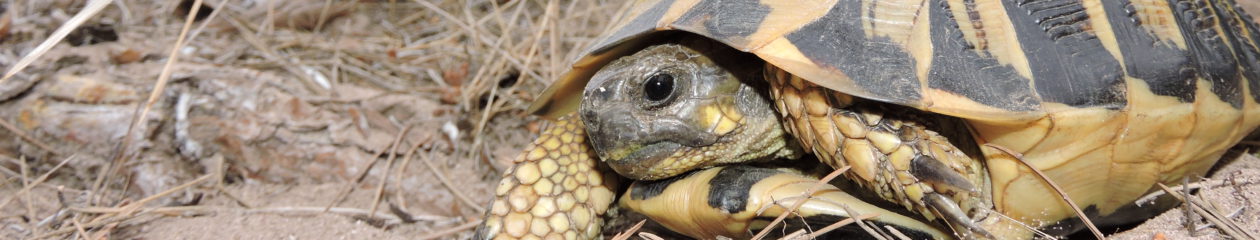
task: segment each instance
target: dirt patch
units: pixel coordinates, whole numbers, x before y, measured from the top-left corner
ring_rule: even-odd
[[[1197,190],[1193,197],[1209,205],[1205,207],[1233,222],[1244,231],[1248,231],[1251,236],[1260,236],[1260,186],[1260,160],[1254,156],[1247,155],[1226,165],[1214,173],[1213,177],[1201,183],[1220,181],[1216,184],[1202,184],[1206,187]],[[1233,237],[1213,226],[1197,213],[1190,217],[1185,214],[1188,206],[1184,206],[1171,210],[1152,219],[1129,231],[1109,236],[1112,239],[1228,239]],[[1196,230],[1189,230],[1190,222],[1194,224]]]
[[[323,208],[330,201],[324,196],[334,196],[341,186],[336,184],[314,184],[292,185],[258,184],[256,185],[232,186],[229,190],[253,207],[248,209],[242,207],[235,202],[219,201],[203,204],[203,206],[219,206],[209,208],[204,212],[193,212],[185,215],[157,218],[128,229],[119,235],[129,238],[154,239],[170,239],[175,236],[184,239],[411,239],[406,236],[420,236],[423,232],[411,228],[392,231],[374,225],[369,219],[337,214],[321,214]],[[350,200],[349,205],[371,202],[371,198],[357,197]],[[458,223],[449,222],[444,224],[434,224],[434,227],[448,227]]]

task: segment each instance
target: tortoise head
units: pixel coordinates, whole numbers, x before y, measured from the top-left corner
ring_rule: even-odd
[[[623,176],[645,180],[658,179],[705,167],[779,157],[797,157],[800,151],[789,140],[780,123],[764,88],[756,86],[766,84],[761,75],[763,63],[755,57],[716,43],[693,44],[665,44],[650,46],[634,54],[614,61],[597,72],[586,86],[579,112],[593,147],[601,159]]]

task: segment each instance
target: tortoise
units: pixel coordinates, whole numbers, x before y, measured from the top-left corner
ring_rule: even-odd
[[[1226,151],[1260,126],[1260,28],[1231,0],[1019,0],[711,1],[663,0],[638,2],[530,107],[534,113],[555,120],[517,159],[501,180],[478,238],[596,238],[612,204],[647,215],[672,230],[696,238],[746,238],[789,205],[781,202],[816,186],[811,170],[793,170],[757,164],[819,162],[834,168],[846,168],[845,181],[887,203],[868,204],[831,185],[805,199],[800,218],[825,217],[840,219],[878,211],[877,223],[914,232],[918,237],[1032,239],[1035,228],[1062,235],[1084,227],[1070,203],[1083,207],[1086,218],[1105,226],[1143,220],[1169,205],[1136,205],[1133,201],[1164,184],[1204,175]]]

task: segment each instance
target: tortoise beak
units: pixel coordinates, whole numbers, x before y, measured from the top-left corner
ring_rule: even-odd
[[[654,134],[655,130],[652,126],[644,126],[643,122],[636,119],[629,113],[613,110],[603,112],[584,110],[582,116],[587,125],[588,137],[591,145],[601,160],[607,163],[617,172],[625,176],[636,179],[647,179],[660,178],[665,176],[650,176],[649,170],[682,149],[683,145],[675,142],[669,141],[668,134]]]
[[[717,143],[720,137],[692,123],[691,106],[675,106],[665,109],[646,109],[635,101],[637,96],[617,89],[624,89],[620,84],[626,84],[627,80],[615,72],[607,75],[598,75],[591,80],[579,109],[579,115],[585,125],[590,143],[600,159],[621,175],[634,179],[645,180],[665,178],[698,167],[695,163],[682,163],[674,156],[692,149],[697,149]]]
[[[592,110],[582,112],[587,124],[588,135],[592,144],[600,158],[604,160],[620,160],[626,157],[643,146],[642,142],[646,135],[645,129],[640,122],[636,120],[627,113],[608,113],[602,114]]]

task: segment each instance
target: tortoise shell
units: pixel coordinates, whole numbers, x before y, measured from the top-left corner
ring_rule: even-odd
[[[1056,181],[1078,204],[1106,217],[1146,193],[1158,183],[1175,183],[1186,177],[1203,175],[1227,149],[1260,125],[1260,29],[1233,1],[1141,0],[865,0],[859,1],[701,0],[640,1],[618,19],[614,27],[543,94],[530,111],[553,119],[576,110],[586,81],[605,64],[652,44],[655,37],[664,32],[685,32],[706,37],[760,57],[765,62],[835,92],[964,119],[968,123],[978,144],[996,144],[1024,154],[1024,159]],[[1042,181],[1014,162],[991,158],[985,160],[989,171],[994,204],[998,211],[1019,219],[1058,221],[1074,215]]]

